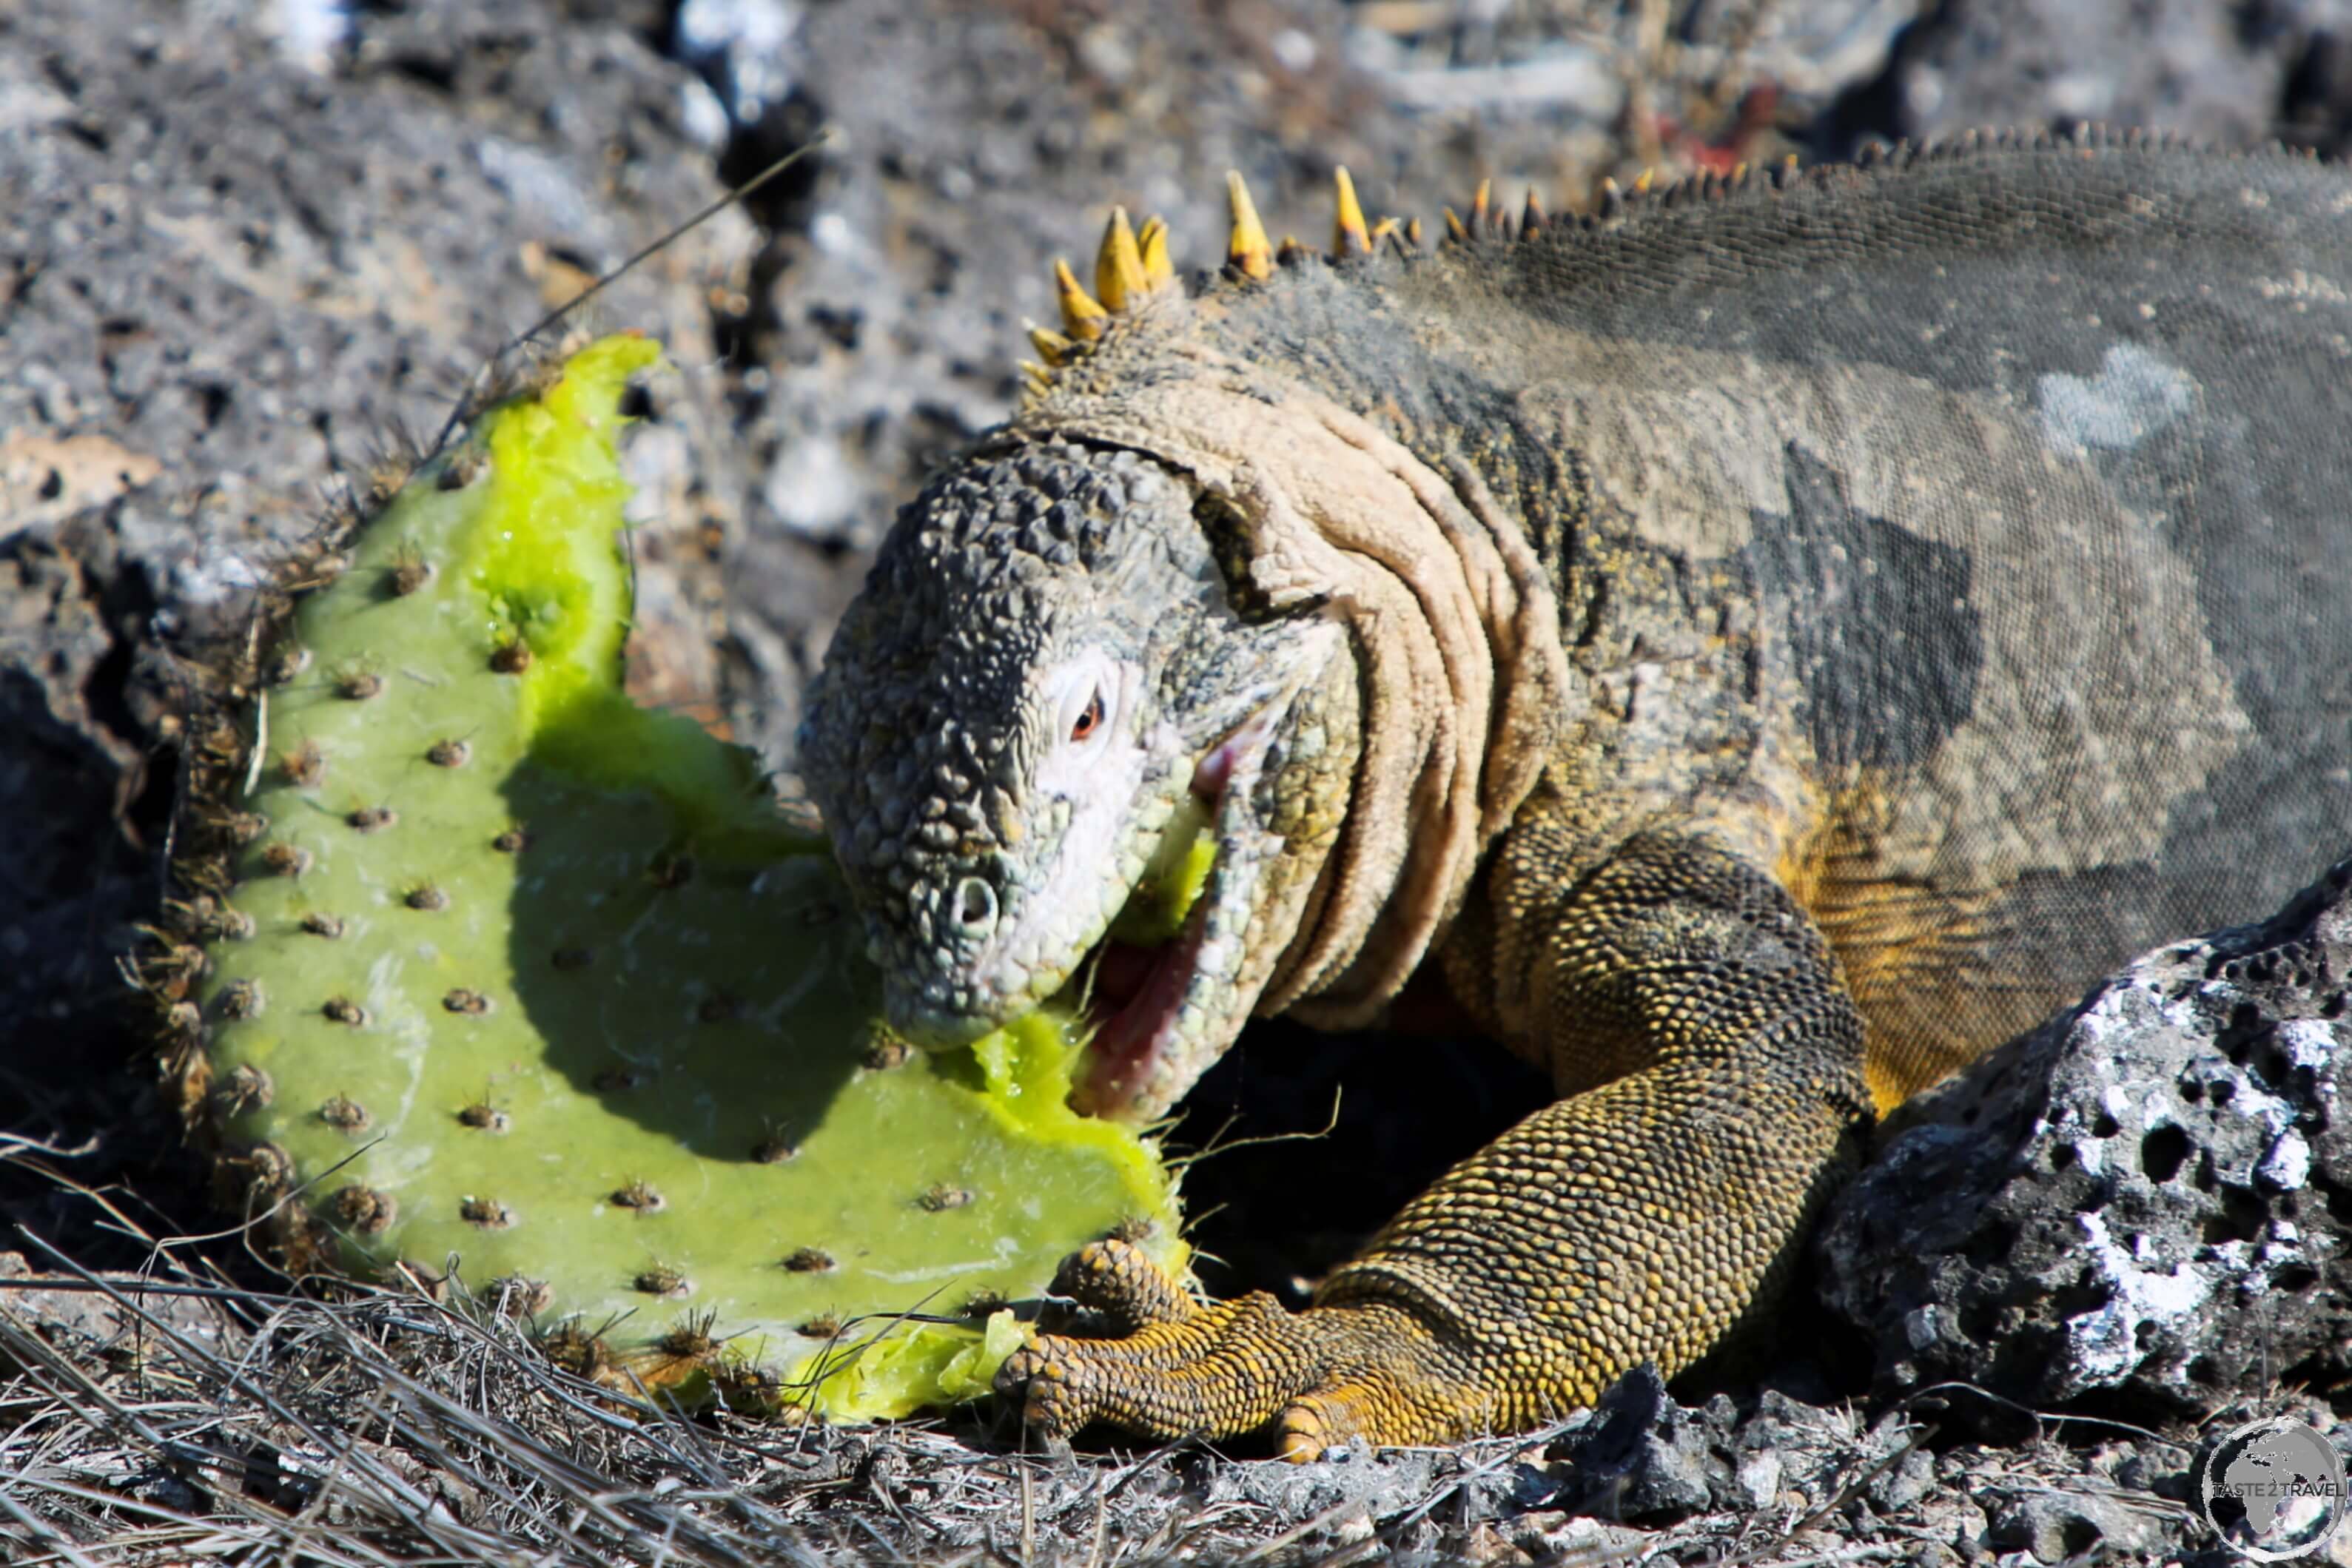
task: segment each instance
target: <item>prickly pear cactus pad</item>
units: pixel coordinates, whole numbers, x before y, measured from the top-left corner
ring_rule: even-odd
[[[176,936],[144,968],[177,1035],[184,1087],[242,1207],[269,1211],[294,1262],[445,1280],[530,1314],[559,1351],[620,1387],[717,1381],[849,1419],[980,1395],[1021,1331],[983,1303],[1036,1297],[1066,1251],[1122,1227],[1177,1261],[1171,1181],[1147,1144],[1065,1108],[1073,1044],[1066,1023],[1037,1016],[961,1053],[927,1057],[887,1035],[848,904],[817,839],[787,824],[752,759],[680,717],[635,709],[618,684],[630,602],[614,439],[625,383],[657,358],[651,341],[623,336],[582,350],[554,379],[475,418],[464,438],[415,469],[260,643],[247,696],[199,737]]]

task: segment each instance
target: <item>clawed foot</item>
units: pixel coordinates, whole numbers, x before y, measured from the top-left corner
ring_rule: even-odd
[[[1278,1422],[1279,1451],[1286,1459],[1312,1460],[1335,1445],[1441,1441],[1477,1429],[1483,1399],[1435,1370],[1442,1350],[1420,1322],[1392,1307],[1318,1308],[1293,1314],[1265,1291],[1215,1304],[1200,1302],[1136,1247],[1108,1239],[1089,1246],[1065,1262],[1055,1289],[1101,1315],[1114,1338],[1042,1335],[1007,1360],[995,1381],[1000,1394],[1022,1399],[1024,1422],[1032,1436],[1062,1440],[1097,1419],[1160,1438],[1232,1437]]]

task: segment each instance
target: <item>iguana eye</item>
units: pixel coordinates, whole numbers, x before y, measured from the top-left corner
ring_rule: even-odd
[[[1083,743],[1093,736],[1103,721],[1106,707],[1100,690],[1098,686],[1092,692],[1085,707],[1072,724],[1069,738],[1074,743]]]
[[[1087,766],[1108,745],[1120,727],[1122,687],[1120,673],[1109,659],[1087,650],[1053,672],[1045,696],[1048,706],[1041,716],[1052,727],[1040,737],[1048,741],[1057,754],[1070,758],[1073,766]]]

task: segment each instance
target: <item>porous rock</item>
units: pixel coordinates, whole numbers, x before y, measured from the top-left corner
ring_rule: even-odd
[[[2036,1487],[2000,1499],[1984,1536],[1985,1544],[2000,1552],[2022,1552],[2037,1563],[2059,1563],[2091,1553],[2095,1547],[2120,1554],[2159,1553],[2166,1544],[2164,1522],[2173,1511],[2126,1493]]]
[[[2344,862],[2271,919],[2148,954],[2091,995],[2077,1011],[2013,1042],[1900,1113],[1877,1158],[1835,1204],[1819,1245],[1824,1301],[1872,1336],[1882,1393],[1960,1378],[2033,1406],[2080,1399],[2161,1417],[2208,1410],[2277,1380],[2327,1387],[2352,1375],[2352,1137],[2341,1095],[2352,1058],[2352,861]]]
[[[1570,1478],[1558,1499],[1577,1512],[1631,1521],[1676,1520],[1708,1509],[1727,1470],[1721,1458],[1710,1451],[1710,1435],[1722,1439],[1721,1421],[1709,1422],[1706,1413],[1681,1407],[1668,1396],[1655,1366],[1645,1362],[1617,1380],[1596,1405],[1592,1420],[1566,1438],[1559,1450]],[[1711,1470],[1719,1486],[1709,1486]]]

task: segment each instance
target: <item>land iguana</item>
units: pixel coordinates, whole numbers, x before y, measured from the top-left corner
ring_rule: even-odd
[[[2095,133],[1971,139],[1940,149],[1601,196],[1587,216],[1472,208],[1425,250],[1414,226],[1369,225],[1343,172],[1332,253],[1272,246],[1239,179],[1222,274],[1181,284],[1161,227],[1113,216],[1090,294],[1063,267],[1063,315],[1024,405],[906,507],[833,642],[803,730],[803,762],[906,1035],[945,1048],[1082,987],[1099,1021],[1077,1100],[1106,1117],[1160,1116],[1259,1014],[1341,1030],[1375,1022],[1417,971],[1438,972],[1479,1026],[1553,1073],[1559,1098],[1448,1172],[1294,1313],[1265,1294],[1204,1302],[1115,1239],[1073,1258],[1063,1279],[1104,1333],[1034,1338],[999,1380],[1049,1437],[1097,1419],[1159,1437],[1277,1428],[1286,1456],[1526,1427],[1586,1401],[1644,1359],[1672,1375],[1769,1308],[1825,1194],[1857,1161],[1874,1113],[2033,1021],[2157,940],[2263,914],[2352,842],[2352,173],[2284,152],[2231,156]],[[1211,813],[1214,864],[1174,941],[1136,953],[1107,936],[1188,797]]]

